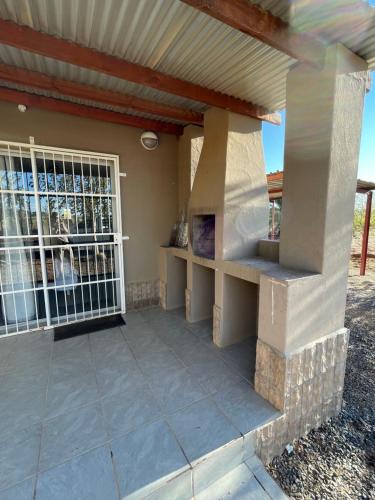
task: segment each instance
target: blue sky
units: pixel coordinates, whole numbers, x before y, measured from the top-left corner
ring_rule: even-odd
[[[373,72],[372,77],[373,82],[371,91],[366,95],[362,131],[358,177],[362,179],[375,182],[375,72]],[[279,170],[283,170],[283,158],[285,125],[285,113],[282,111],[282,126],[276,126],[263,122],[263,131],[266,166],[267,173]]]

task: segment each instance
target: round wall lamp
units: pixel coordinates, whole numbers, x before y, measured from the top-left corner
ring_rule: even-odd
[[[27,106],[22,104],[19,104],[18,106],[18,110],[23,113],[27,111]]]
[[[157,148],[159,144],[159,140],[158,135],[151,131],[146,131],[142,133],[140,140],[143,147],[147,150],[154,150]]]

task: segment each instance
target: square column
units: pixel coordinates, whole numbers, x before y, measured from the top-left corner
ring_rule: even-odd
[[[283,197],[280,244],[280,263],[291,268],[331,275],[345,271],[348,264],[350,247],[363,109],[367,78],[367,63],[340,44],[327,49],[326,62],[323,70],[319,71],[300,65],[290,71],[287,80],[287,113],[284,168]]]
[[[349,260],[364,98],[368,78],[367,63],[340,44],[327,49],[324,67],[320,70],[298,65],[290,71],[287,80],[287,117],[285,147],[283,199],[280,245],[280,258],[281,270],[276,273],[264,273],[260,280],[259,319],[255,390],[285,414],[276,429],[271,426],[259,436],[259,444],[263,460],[267,461],[280,452],[287,443],[339,413],[341,407],[348,336],[344,323],[347,277]],[[286,268],[293,271],[283,273]]]

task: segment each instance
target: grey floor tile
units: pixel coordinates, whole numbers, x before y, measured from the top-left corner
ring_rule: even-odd
[[[53,341],[53,334],[49,331],[50,332],[26,333],[19,336],[16,343],[14,347],[14,353],[20,354],[29,353],[35,353],[44,354],[48,353],[52,349]]]
[[[207,395],[200,385],[192,378],[187,370],[181,369],[173,372],[170,376],[164,377],[156,377],[155,379],[151,379],[151,383],[150,383],[153,393],[164,413],[170,413],[189,405],[206,397]]]
[[[116,343],[109,343],[105,345],[99,347],[94,350],[94,362],[96,366],[105,366],[106,364],[126,362],[130,361],[134,361],[134,356],[128,345],[122,339],[122,343],[114,342]]]
[[[100,393],[102,397],[104,397],[118,394],[124,391],[128,387],[134,384],[138,383],[138,381],[144,380],[144,376],[138,367],[137,363],[134,361],[129,361],[123,362],[105,363],[96,367],[96,375]]]
[[[164,421],[157,421],[128,434],[112,442],[112,448],[114,461],[122,497],[131,498],[143,498],[160,488],[168,481],[190,468],[175,438]]]
[[[27,378],[34,377],[40,374],[46,377],[49,367],[51,356],[50,351],[45,353],[39,352],[11,353],[8,358],[6,369],[7,372],[13,372],[18,375],[22,375]]]
[[[207,454],[232,441],[241,437],[240,433],[220,411],[214,403],[209,399],[205,399],[166,417],[173,430],[187,457],[191,463],[198,461]]]
[[[48,380],[44,371],[41,372],[38,370],[31,372],[27,372],[22,371],[18,371],[4,374],[0,376],[0,395],[9,394],[13,392],[17,392],[18,394],[27,393],[32,390],[44,390],[47,386]]]
[[[188,344],[184,344],[184,343],[180,346],[176,346],[173,348],[178,354],[178,356],[184,363],[188,367],[194,364],[214,362],[223,361],[217,356],[208,348],[202,343],[195,339]]]
[[[88,337],[88,335],[82,335],[74,337],[57,341],[53,343],[53,358],[57,358],[61,356],[66,356],[79,353],[81,354],[85,354],[85,352],[89,352],[90,348]]]
[[[257,394],[246,381],[226,387],[224,390],[218,391],[212,396],[215,402],[240,431],[245,434],[259,426],[271,421],[277,417],[279,413],[275,408]]]
[[[256,338],[252,338],[220,350],[220,354],[225,361],[235,370],[248,380],[252,379],[255,368]]]
[[[154,353],[137,359],[141,369],[145,374],[148,377],[152,380],[159,380],[172,377],[174,373],[184,369],[184,365],[176,357],[171,350],[167,349],[168,350],[157,351]]]
[[[167,317],[168,316],[166,312],[162,308],[158,307],[150,307],[152,308],[145,309],[141,311],[141,313],[143,317],[147,321],[152,321],[157,320],[163,317]]]
[[[203,382],[211,380],[214,377],[222,378],[223,374],[235,373],[222,359],[216,356],[212,355],[205,360],[199,359],[188,364],[188,368],[191,374],[203,383]]]
[[[107,427],[110,437],[117,437],[156,419],[160,418],[161,414],[159,407],[154,398],[145,385],[140,380],[131,385],[128,385],[125,390],[115,396],[108,397],[101,400],[105,423]]]
[[[113,327],[115,328],[106,329],[91,333],[89,336],[90,343],[94,351],[99,350],[108,346],[121,343],[124,343],[124,338],[121,332],[120,327]]]
[[[36,346],[38,349],[43,346],[50,344],[53,340],[54,335],[52,330],[46,331],[37,331],[20,335],[18,338],[17,345],[22,345],[22,348],[28,345]]]
[[[96,358],[94,362],[95,364],[96,371],[105,370],[106,366],[113,364],[114,365],[130,364],[134,364],[135,358],[131,350],[127,347],[123,348],[122,347],[116,350],[115,348],[110,354],[108,351],[103,353]]]
[[[130,311],[123,315],[126,325],[126,327],[131,327],[138,324],[145,322],[146,320],[142,314],[138,311]]]
[[[205,320],[193,323],[188,323],[188,329],[192,331],[195,336],[199,339],[210,339],[212,342],[213,334],[213,320],[211,319],[207,319],[209,320]]]
[[[0,373],[2,373],[6,370],[9,359],[10,356],[13,351],[17,337],[16,336],[8,337],[1,337],[0,335]]]
[[[90,371],[79,376],[52,377],[49,383],[47,395],[47,399],[46,416],[50,418],[66,412],[77,407],[93,402],[99,399],[99,395],[94,371]]]
[[[171,330],[175,328],[183,328],[186,322],[181,318],[178,317],[178,316],[168,313],[148,323],[159,333],[161,333],[166,330]]]
[[[173,309],[169,311],[172,315],[175,315],[180,318],[184,320],[186,319],[186,310],[185,306],[184,306]]]
[[[229,472],[243,463],[244,455],[243,439],[241,438],[228,443],[209,454],[206,459],[201,461],[194,466],[193,471],[193,484],[195,496],[196,495],[205,489],[211,484],[219,480]]]
[[[223,390],[233,384],[241,383],[243,379],[240,375],[230,368],[223,364],[219,364],[214,366],[208,367],[206,371],[202,370],[202,367],[197,371],[197,367],[195,367],[196,371],[194,373],[194,368],[192,371],[197,377],[197,372],[200,374],[199,380],[203,388],[210,394],[214,394],[219,390]]]
[[[174,352],[179,359],[186,365],[193,359],[193,354],[198,351],[197,346],[197,342],[200,345],[204,352],[208,352],[207,351],[203,343],[198,342],[194,335],[190,332],[182,334],[178,338],[172,339],[169,342],[170,347]]]
[[[94,366],[91,355],[90,351],[85,351],[85,353],[82,352],[62,355],[56,358],[53,358],[51,366],[50,371],[51,376],[58,378],[73,376],[78,377],[86,373],[94,370]]]
[[[109,449],[105,446],[74,458],[68,462],[53,468],[39,475],[36,490],[36,496],[35,500],[65,500],[69,499],[80,500],[118,500],[118,493]]]
[[[90,449],[102,444],[107,440],[107,436],[101,411],[98,404],[92,404],[72,411],[49,420],[45,421],[43,429],[39,470],[44,470],[67,460]]]
[[[242,464],[235,468],[205,490],[195,496],[196,500],[221,500],[225,498],[232,498],[238,500],[269,500],[268,496],[256,480],[254,476],[244,464]]]
[[[41,421],[43,417],[46,397],[46,384],[40,384],[35,376],[35,379],[12,374],[11,378],[7,375],[0,377],[0,414],[1,418],[0,437],[5,435],[14,433],[21,429],[28,427]]]
[[[16,344],[14,350],[10,353],[8,363],[9,367],[13,369],[19,369],[23,367],[33,368],[35,366],[48,366],[51,357],[52,349],[52,343],[38,345],[41,343],[36,342],[35,345],[28,343],[24,345]]]
[[[30,477],[36,474],[38,458],[40,448],[41,434],[41,425],[33,425],[9,436],[4,440],[0,440],[0,490],[9,487]]]
[[[123,337],[127,342],[134,341],[141,337],[147,337],[155,335],[155,331],[149,322],[144,321],[144,322],[131,326],[122,327],[121,329]]]
[[[168,347],[154,331],[153,334],[146,336],[142,335],[142,336],[135,337],[129,340],[129,344],[132,351],[134,355],[138,358],[150,356],[156,354],[154,353],[169,351]]]
[[[0,346],[1,352],[5,351],[9,353],[10,352],[14,349],[16,344],[19,340],[20,336],[14,335],[16,336],[0,336]]]
[[[160,488],[145,497],[146,500],[192,500],[193,497],[192,470],[190,469],[184,472],[171,480],[166,484]]]
[[[245,462],[248,467],[262,487],[267,493],[272,500],[287,500],[289,496],[287,496],[276,482],[267,471],[262,462],[255,455]]]
[[[0,496],[1,500],[33,500],[34,492],[34,488],[35,478],[33,477],[4,490],[0,491]]]
[[[197,340],[194,336],[185,326],[177,325],[170,328],[160,328],[154,325],[155,330],[160,338],[170,347],[177,346],[182,344],[187,345],[192,344],[197,342]]]

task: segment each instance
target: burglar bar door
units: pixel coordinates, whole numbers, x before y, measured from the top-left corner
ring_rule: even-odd
[[[110,315],[125,311],[120,205],[119,194],[118,156],[26,145],[0,141],[0,335],[7,335]]]

